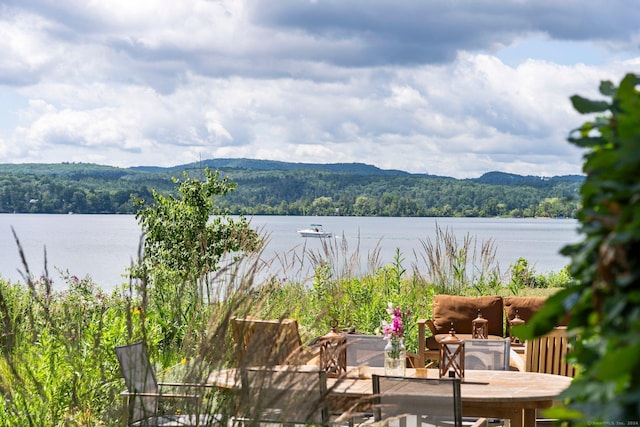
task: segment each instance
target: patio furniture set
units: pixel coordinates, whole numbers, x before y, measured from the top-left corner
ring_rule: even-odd
[[[422,366],[431,361],[438,360],[439,343],[442,338],[448,335],[453,327],[458,338],[463,339],[471,338],[473,334],[473,321],[480,313],[487,322],[487,339],[510,339],[514,348],[524,347],[517,337],[511,337],[511,327],[514,322],[530,320],[533,315],[544,306],[547,297],[522,297],[514,296],[510,297],[492,296],[470,297],[439,294],[434,296],[431,319],[418,319],[418,346],[416,366]],[[428,328],[431,336],[426,336]]]
[[[211,372],[204,384],[162,384],[157,381],[143,343],[137,343],[116,348],[127,390],[122,393],[125,425],[199,426],[216,425],[223,423],[260,425],[309,424],[333,425],[376,424],[429,426],[442,425],[440,417],[447,418],[446,425],[486,425],[490,420],[513,426],[535,426],[539,409],[552,406],[561,392],[568,386],[576,370],[565,361],[567,343],[562,327],[539,339],[522,343],[509,335],[509,323],[517,316],[528,320],[544,303],[544,298],[459,297],[438,294],[434,300],[432,319],[419,321],[419,352],[414,358],[418,369],[408,367],[403,377],[387,377],[382,366],[385,341],[379,336],[345,334],[344,372],[329,372],[320,365],[318,351],[302,345],[296,320],[232,319],[232,332],[236,344],[235,367]],[[465,378],[443,378],[438,369],[423,368],[435,355],[438,336],[449,335],[452,323],[456,334],[465,340]],[[200,387],[212,388],[229,394],[233,403],[233,417],[228,419],[219,415],[202,413]],[[160,399],[185,400],[189,409],[173,415],[158,413]],[[490,337],[476,339],[467,324],[480,313],[484,316]],[[523,354],[526,362],[516,364],[525,370],[516,370],[510,360]],[[164,385],[175,390],[189,386],[188,393],[162,392]],[[432,335],[426,338],[426,326]],[[516,354],[512,346],[522,350]]]

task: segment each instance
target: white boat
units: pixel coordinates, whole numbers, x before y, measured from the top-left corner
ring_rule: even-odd
[[[301,237],[316,237],[325,238],[332,237],[332,233],[328,231],[324,231],[321,224],[311,224],[310,227],[311,228],[299,230],[297,231]]]

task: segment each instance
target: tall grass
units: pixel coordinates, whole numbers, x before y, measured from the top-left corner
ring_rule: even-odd
[[[205,382],[209,371],[234,365],[234,343],[229,329],[232,317],[294,318],[299,321],[301,337],[305,343],[329,331],[333,323],[368,334],[378,333],[389,301],[412,315],[406,331],[406,343],[410,351],[417,348],[415,322],[419,318],[430,317],[433,294],[440,293],[475,295],[499,292],[519,292],[523,285],[508,287],[510,282],[500,272],[495,260],[495,248],[492,242],[478,243],[470,236],[458,242],[451,231],[438,229],[434,241],[423,241],[423,254],[415,254],[410,262],[398,249],[390,265],[381,265],[378,249],[367,254],[367,271],[361,272],[362,258],[358,244],[351,249],[344,238],[324,240],[320,249],[313,251],[305,247],[302,254],[287,253],[266,261],[260,252],[225,260],[218,270],[204,278],[194,289],[199,289],[197,313],[190,321],[167,325],[166,318],[179,319],[178,313],[165,314],[174,309],[172,296],[156,292],[159,283],[150,282],[147,273],[106,295],[91,279],[64,274],[65,291],[55,291],[45,263],[44,274],[35,278],[23,258],[24,284],[0,280],[0,343],[2,354],[0,361],[0,426],[19,426],[119,425],[121,413],[119,394],[124,388],[114,350],[115,346],[143,339],[148,345],[159,376],[192,383]],[[226,411],[224,397],[209,389],[206,412]],[[299,280],[286,277],[285,272],[301,271],[304,262],[312,263],[313,275]],[[162,289],[171,283],[172,276],[153,275],[153,280],[165,280]],[[16,245],[22,250],[16,235]]]
[[[451,230],[436,226],[435,241],[430,238],[421,241],[422,251],[416,258],[422,261],[426,268],[421,268],[421,264],[414,264],[414,274],[419,277],[426,283],[432,284],[438,293],[463,295],[473,291],[479,294],[497,291],[501,286],[505,276],[500,273],[500,268],[496,259],[496,246],[493,240],[478,242],[477,237],[466,233],[461,242]]]
[[[20,284],[4,282],[0,288],[0,307],[3,324],[2,357],[0,361],[0,387],[4,398],[0,403],[1,425],[88,425],[103,418],[110,418],[113,410],[113,403],[121,387],[113,380],[117,374],[113,349],[119,335],[125,336],[125,322],[121,315],[123,301],[115,295],[111,297],[101,293],[90,280],[70,276],[66,278],[67,289],[63,292],[51,291],[51,280],[45,276],[34,280],[29,277],[27,289]]]

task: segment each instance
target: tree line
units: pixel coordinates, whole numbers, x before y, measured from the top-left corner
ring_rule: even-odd
[[[582,182],[581,177],[558,177],[546,179],[493,172],[476,179],[461,179],[424,175],[414,175],[402,172],[395,174],[389,173],[363,172],[360,164],[351,173],[344,167],[337,171],[312,168],[252,169],[234,163],[233,167],[218,168],[221,176],[226,176],[237,185],[234,191],[216,201],[224,212],[234,215],[299,215],[479,217],[559,217],[574,218],[579,205],[578,191]],[[165,196],[175,192],[175,182],[187,176],[202,177],[204,164],[172,168],[127,169],[87,164],[64,163],[57,165],[0,165],[0,213],[26,213],[135,214],[138,208],[133,200],[153,201],[152,189]]]

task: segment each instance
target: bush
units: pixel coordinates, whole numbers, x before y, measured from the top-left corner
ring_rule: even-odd
[[[587,176],[581,188],[582,206],[578,215],[584,240],[563,249],[563,254],[571,256],[570,274],[576,279],[570,286],[554,295],[524,331],[526,338],[545,333],[569,311],[571,315],[567,331],[573,339],[573,348],[568,357],[580,367],[577,377],[563,395],[566,399],[567,409],[558,411],[555,415],[575,422],[580,425],[637,423],[640,418],[640,333],[640,256],[640,154],[640,75],[627,74],[617,87],[610,82],[601,82],[600,93],[611,100],[592,101],[578,96],[571,97],[574,108],[582,114],[599,114],[594,120],[587,122],[570,134],[569,141],[587,150],[583,169]]]

